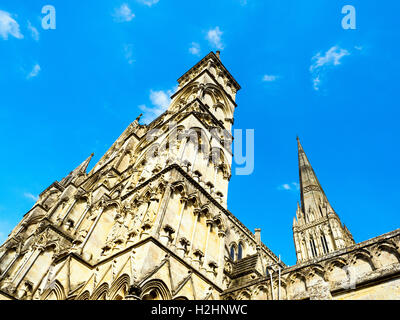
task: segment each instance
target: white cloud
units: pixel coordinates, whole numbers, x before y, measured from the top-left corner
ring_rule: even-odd
[[[116,8],[113,14],[114,20],[117,22],[128,22],[132,20],[135,16],[135,14],[133,14],[128,4],[124,3],[118,8]]]
[[[268,74],[264,75],[262,81],[267,82],[271,82],[275,81],[278,77],[275,75],[266,75]]]
[[[164,91],[165,90],[156,91],[150,90],[150,94],[149,98],[153,106],[149,107],[143,104],[138,107],[144,112],[143,120],[145,123],[149,123],[164,112],[168,107],[171,101],[170,97],[177,89],[177,85],[172,89],[168,90]]]
[[[207,32],[207,36],[206,38],[210,43],[212,45],[218,49],[223,49],[223,46],[221,37],[223,33],[218,26],[213,29],[211,29]]]
[[[340,64],[340,60],[345,56],[351,54],[345,49],[340,48],[337,46],[333,46],[328,51],[327,50],[323,56],[321,56],[321,52],[317,53],[312,59],[312,60],[316,61],[311,65],[310,70],[311,71],[322,67],[326,65],[338,65]]]
[[[139,2],[150,7],[153,5],[158,3],[160,1],[158,0],[138,0],[138,2]]]
[[[189,47],[189,52],[194,55],[199,55],[200,51],[200,45],[198,43],[194,42],[192,42],[190,49]]]
[[[128,64],[134,64],[132,63],[136,61],[133,58],[133,45],[131,44],[125,44],[124,47],[124,54],[126,61],[127,59]]]
[[[18,39],[22,39],[24,37],[23,36],[20,31],[20,27],[18,23],[14,20],[8,12],[0,10],[0,37],[1,37],[5,40],[7,40],[9,36],[10,35]]]
[[[30,73],[27,75],[27,79],[33,78],[37,76],[38,76],[39,72],[40,72],[41,68],[39,64],[35,64],[32,69]]]
[[[317,75],[312,79],[313,83],[313,86],[314,90],[318,91],[319,90],[320,82],[321,82],[320,77],[321,76]]]
[[[293,191],[299,190],[300,187],[298,183],[294,182],[290,183],[287,183],[283,184],[278,187],[278,190]]]
[[[26,192],[23,194],[25,198],[32,200],[36,202],[38,200],[38,196],[36,196],[28,192]]]
[[[30,30],[32,38],[36,41],[39,41],[39,33],[37,29],[38,28],[36,28],[32,25],[30,21],[28,21],[28,30]]]
[[[162,91],[155,91],[151,90],[150,97],[150,99],[153,105],[158,106],[162,108],[167,108],[170,102],[170,97],[168,96],[172,95],[172,92],[168,90],[167,92]]]
[[[319,90],[321,82],[321,77],[326,69],[332,66],[336,66],[341,64],[341,59],[346,56],[350,55],[350,52],[337,46],[333,46],[327,51],[322,56],[321,52],[317,53],[312,59],[313,63],[310,67],[310,71],[312,75],[312,78],[314,90]]]

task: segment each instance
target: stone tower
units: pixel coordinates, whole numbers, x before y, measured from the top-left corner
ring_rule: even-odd
[[[297,262],[300,263],[320,257],[339,249],[345,248],[355,243],[351,234],[345,225],[341,223],[339,217],[330,204],[306,155],[298,138],[297,137],[298,151],[299,177],[300,181],[301,204],[297,206],[296,216],[293,221],[293,229],[294,241],[296,250]]]
[[[217,299],[232,281],[233,277],[265,274],[265,266],[278,263],[278,258],[227,209],[228,184],[231,176],[232,153],[231,148],[232,139],[231,130],[236,105],[235,98],[240,86],[221,62],[219,55],[211,52],[177,80],[179,85],[167,110],[148,125],[139,124],[140,116],[126,129],[88,174],[87,169],[92,155],[60,182],[56,181],[40,194],[38,201],[11,233],[0,249],[0,299],[171,299]],[[252,263],[251,268],[244,268],[249,256]]]

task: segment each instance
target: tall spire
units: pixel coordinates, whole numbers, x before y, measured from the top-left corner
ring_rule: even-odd
[[[296,251],[298,262],[306,261],[327,254],[331,252],[348,246],[354,243],[353,237],[347,228],[341,222],[338,216],[331,206],[306,155],[298,137],[297,138],[299,172],[300,188],[301,206],[297,205],[296,217],[293,223],[293,228]]]
[[[301,208],[306,215],[310,211],[315,210],[315,213],[323,215],[323,209],[333,211],[325,194],[312,167],[305,153],[300,141],[299,137],[297,137],[298,153],[299,177],[300,182],[301,202]],[[326,216],[329,212],[324,212]]]
[[[89,165],[91,160],[94,155],[94,153],[92,153],[89,157],[76,168],[74,170],[70,172],[68,176],[62,179],[60,183],[64,185],[66,185],[70,182],[75,178],[83,174],[86,174],[86,171]]]

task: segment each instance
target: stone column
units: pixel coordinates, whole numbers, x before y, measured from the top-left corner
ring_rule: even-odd
[[[14,264],[18,258],[18,256],[19,256],[17,252],[16,252],[15,256],[13,258],[6,268],[0,276],[0,280],[2,280],[6,275],[10,269]]]
[[[188,198],[183,196],[180,200],[182,205],[179,215],[179,221],[176,230],[176,235],[173,244],[176,248],[176,245],[178,238],[179,233],[182,221],[184,212],[186,208],[188,200]]]
[[[13,283],[14,281],[15,288],[17,288],[32,266],[36,261],[40,254],[44,251],[44,247],[40,245],[39,244],[31,254],[30,256],[24,263],[18,271],[14,278]],[[30,261],[29,263],[28,265],[28,261]]]
[[[196,230],[198,219],[200,214],[200,210],[198,209],[194,209],[193,213],[195,220],[194,219],[194,224],[192,233],[190,243],[190,247],[188,251],[188,257],[191,261],[192,258],[191,255],[193,248],[193,243]]]
[[[208,246],[210,234],[212,230],[213,222],[213,220],[209,219],[207,219],[206,224],[209,228],[208,227],[207,233],[205,245],[204,254],[204,263],[208,264],[207,263],[208,251]]]
[[[101,209],[96,209],[100,211],[99,212],[94,222],[90,228],[88,233],[85,238],[81,246],[81,251],[83,251],[84,246],[85,246],[89,239],[92,233],[98,222],[101,217],[104,210],[104,208],[99,208]]]
[[[199,152],[200,145],[195,145],[195,149],[194,156],[192,162],[191,172],[195,171],[194,170],[195,165],[197,158],[197,156]]]
[[[85,209],[77,223],[74,229],[75,234],[78,230],[82,222],[86,216],[87,213],[91,207],[88,203]]]
[[[73,208],[77,201],[77,198],[75,198],[73,202],[66,212],[64,216],[60,219],[59,225],[62,226],[62,225],[64,221],[67,217]]]
[[[222,230],[218,230],[219,244],[218,263],[219,271],[218,269],[217,282],[220,286],[222,283],[224,267],[224,257],[225,237],[226,233]]]
[[[154,223],[154,227],[155,226],[152,230],[152,232],[151,236],[158,239],[160,236],[160,232],[162,224],[168,205],[170,199],[173,191],[174,189],[172,185],[168,184],[165,189],[163,199],[162,197],[162,202],[159,207],[159,211],[157,215],[157,217]]]
[[[188,140],[189,140],[188,137],[185,137],[181,139],[184,139],[182,144],[179,149],[179,153],[178,158],[180,161],[181,162],[182,162],[184,154]]]

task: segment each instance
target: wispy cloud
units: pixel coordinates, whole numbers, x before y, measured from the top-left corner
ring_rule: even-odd
[[[200,51],[200,45],[198,43],[194,42],[192,42],[190,49],[189,47],[189,52],[194,55],[199,55]]]
[[[22,39],[23,37],[22,33],[20,31],[20,27],[16,20],[14,20],[11,16],[11,14],[5,11],[0,10],[0,37],[4,39],[5,40],[7,40],[9,36],[10,36],[14,37],[18,39]]]
[[[123,49],[125,58],[127,60],[128,64],[132,64],[136,61],[133,58],[133,45],[131,44],[125,44]]]
[[[312,58],[313,63],[310,67],[310,71],[312,76],[313,87],[317,92],[320,88],[321,83],[321,79],[327,69],[327,68],[339,65],[341,64],[341,59],[346,56],[350,55],[350,52],[348,50],[340,48],[339,46],[333,46],[322,55],[320,51],[314,56]]]
[[[148,6],[151,7],[151,6],[156,4],[160,1],[158,0],[137,0],[138,2]]]
[[[143,120],[145,123],[149,123],[165,111],[168,107],[171,101],[170,97],[177,89],[177,85],[175,87],[169,90],[164,91],[164,90],[155,91],[150,89],[150,94],[149,98],[151,102],[152,106],[148,107],[143,104],[138,107],[144,112]]]
[[[128,4],[125,3],[120,6],[120,7],[115,9],[113,15],[115,21],[118,22],[128,22],[132,20],[135,16],[135,14],[133,14]]]
[[[262,81],[265,82],[272,82],[276,80],[277,80],[278,76],[274,75],[269,75],[267,74],[263,76]]]
[[[27,192],[26,192],[22,195],[26,198],[32,200],[35,202],[38,200],[38,196],[36,196],[31,193]]]
[[[299,190],[300,186],[298,183],[294,182],[290,183],[286,183],[279,186],[278,187],[277,189],[279,190],[290,191],[295,191]]]
[[[30,79],[35,77],[38,76],[39,72],[40,72],[41,68],[39,64],[35,64],[32,69],[31,72],[27,75],[27,79]]]
[[[28,22],[28,29],[31,33],[32,38],[36,41],[39,41],[39,33],[36,27],[33,26],[29,20]]]
[[[223,33],[218,26],[213,29],[210,29],[207,33],[206,39],[210,42],[210,44],[218,49],[221,49],[221,51],[224,47],[222,43],[222,35]]]

